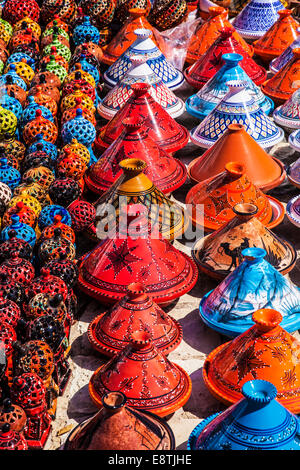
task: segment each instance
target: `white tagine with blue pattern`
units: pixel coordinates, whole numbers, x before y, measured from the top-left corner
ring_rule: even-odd
[[[287,131],[291,132],[296,129],[300,129],[300,89],[297,89],[286,102],[277,108],[276,109],[273,114],[273,117],[276,123],[282,127]],[[300,147],[300,141],[297,146],[297,141],[294,147],[297,151]],[[293,146],[293,137],[290,143]]]

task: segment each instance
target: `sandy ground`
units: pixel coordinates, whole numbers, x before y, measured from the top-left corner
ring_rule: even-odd
[[[202,367],[207,354],[227,339],[206,326],[199,317],[198,308],[202,296],[218,284],[200,272],[196,286],[190,293],[185,295],[168,311],[181,325],[183,329],[183,341],[177,349],[169,355],[169,359],[181,366],[189,373],[192,381],[192,394],[186,405],[175,413],[168,421],[175,435],[177,449],[186,449],[187,440],[191,431],[200,421],[215,412],[225,409],[207,390],[202,379]],[[52,425],[52,431],[44,449],[51,450],[59,449],[64,442],[70,429],[95,413],[97,409],[90,399],[88,391],[88,383],[92,374],[106,359],[92,349],[87,338],[87,328],[91,320],[106,309],[101,304],[80,294],[80,320],[71,328],[71,346],[70,362],[72,370],[72,375],[67,387],[63,396],[58,398],[57,416]],[[287,217],[274,231],[280,236],[285,238],[296,247],[299,255],[300,246],[299,230],[288,221]],[[292,150],[286,140],[271,149],[271,153],[287,165],[296,160],[300,156]],[[284,203],[298,194],[298,190],[292,186],[286,181],[278,188],[269,193]],[[187,164],[202,153],[201,149],[190,143],[184,148],[175,155]],[[185,113],[177,120],[190,130],[200,122]],[[174,194],[173,198],[182,203],[191,185],[187,183]],[[194,93],[191,87],[186,84],[176,94],[184,99]],[[289,275],[291,280],[299,286],[300,275],[298,263]],[[176,240],[175,246],[190,255],[190,247]],[[68,433],[64,432],[68,426]]]

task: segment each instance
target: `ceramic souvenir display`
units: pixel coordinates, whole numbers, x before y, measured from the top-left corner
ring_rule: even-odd
[[[26,425],[27,418],[25,412],[21,407],[17,405],[12,403],[10,398],[6,398],[3,400],[3,404],[0,408],[0,428],[6,423],[10,425],[10,429],[17,432],[22,433]]]
[[[0,178],[2,183],[3,183],[9,187],[11,191],[15,189],[20,183],[21,181],[21,175],[19,171],[14,168],[10,165],[9,164],[6,158],[0,158]]]
[[[297,130],[290,134],[288,141],[292,148],[299,152],[300,148],[300,134],[299,130]]]
[[[144,56],[137,56],[132,59],[132,67],[116,86],[110,90],[106,96],[99,105],[97,109],[99,114],[105,119],[110,120],[125,104],[133,93],[133,89],[130,87],[135,83],[145,83],[150,85],[149,92],[158,103],[174,118],[179,117],[185,110],[184,102],[175,95],[152,70],[146,62]]]
[[[244,383],[241,390],[243,396],[239,402],[223,412],[215,414],[203,420],[192,432],[189,438],[187,446],[188,450],[240,450],[244,451],[259,450],[299,450],[298,436],[299,432],[299,422],[298,417],[292,414],[276,400],[277,390],[273,384],[265,380],[255,379]]]
[[[160,31],[163,31],[169,29],[174,28],[182,22],[184,21],[188,14],[188,9],[186,0],[157,0],[153,3],[149,16],[148,14],[148,19],[152,25]]]
[[[300,196],[296,196],[289,201],[286,207],[286,214],[290,222],[299,228],[300,226]]]
[[[296,47],[293,51],[293,55],[292,59],[273,76],[262,85],[261,88],[264,94],[271,98],[275,103],[275,104],[280,105],[290,98],[290,97],[299,86],[300,84],[300,49]]]
[[[237,31],[244,39],[253,40],[261,38],[273,25],[278,19],[278,12],[283,9],[283,4],[278,0],[251,0],[236,17],[233,21],[233,25]]]
[[[274,309],[267,308],[258,310],[253,315],[254,325],[242,334],[212,351],[206,358],[203,369],[203,379],[210,392],[219,400],[227,404],[235,403],[242,398],[241,389],[245,382],[254,378],[271,381],[277,389],[278,401],[289,410],[298,414],[300,407],[299,389],[297,384],[300,371],[299,358],[300,342],[280,326],[282,315]]]
[[[282,203],[270,196],[266,196],[263,192],[254,185],[248,177],[242,164],[238,162],[231,162],[226,163],[224,171],[194,186],[188,193],[186,197],[186,204],[189,204],[189,214],[192,220],[193,224],[202,226],[209,231],[217,230],[234,217],[233,207],[237,204],[242,203],[248,203],[255,204],[258,209],[256,217],[268,228],[272,228],[276,226],[283,220],[284,210]],[[203,206],[200,212],[196,212],[199,205]]]
[[[174,90],[181,86],[184,80],[183,75],[180,71],[176,70],[174,66],[168,62],[151,38],[153,34],[151,30],[143,29],[138,29],[134,31],[137,37],[136,41],[115,61],[103,75],[105,83],[109,86],[113,87],[118,84],[130,69],[132,66],[132,58],[142,56],[153,72],[160,78],[167,87]]]
[[[288,167],[287,172],[287,176],[290,183],[299,188],[300,188],[300,158],[298,158],[293,164]]]
[[[123,349],[118,355],[113,358],[105,365],[96,370],[92,376],[89,383],[89,390],[91,397],[97,406],[101,407],[102,403],[101,399],[104,394],[108,392],[122,390],[127,398],[128,404],[134,408],[150,411],[159,416],[167,416],[184,405],[189,399],[191,392],[191,380],[187,373],[179,366],[169,361],[153,344],[151,340],[151,336],[146,332],[136,331],[131,334],[131,344]],[[143,367],[146,361],[147,367]]]
[[[143,120],[140,121],[134,118],[125,118],[123,122],[124,129],[120,135],[102,155],[100,159],[96,163],[91,166],[85,176],[85,181],[88,187],[94,192],[100,194],[109,189],[118,179],[123,173],[119,165],[120,161],[127,158],[137,158],[144,161],[147,165],[145,173],[157,188],[164,193],[169,194],[173,191],[181,186],[186,180],[186,168],[183,164],[168,154],[148,135],[148,131]]]
[[[25,0],[27,1],[21,0],[6,0],[3,10],[3,18],[13,25],[25,17],[30,17],[33,21],[38,22],[39,20],[40,9],[38,3],[34,0]]]
[[[124,128],[122,124],[123,120],[132,116],[136,116],[143,119],[148,131],[148,136],[155,141],[167,152],[172,154],[186,145],[189,139],[189,133],[187,129],[175,121],[170,115],[154,98],[149,92],[151,87],[148,83],[136,83],[131,86],[133,93],[124,105],[104,127],[100,128],[95,142],[95,146],[101,153],[115,141],[119,136]]]
[[[229,91],[209,115],[195,128],[191,132],[191,139],[195,144],[205,148],[209,148],[223,135],[227,128],[228,124],[233,123],[243,124],[246,130],[256,141],[260,145],[264,148],[269,148],[283,140],[284,136],[284,132],[281,128],[277,127],[259,107],[249,91],[246,87],[246,83],[237,81],[227,82]]]
[[[12,284],[17,283],[21,285],[25,288],[25,286],[29,285],[35,276],[35,272],[34,268],[30,262],[20,257],[19,256],[18,252],[12,252],[10,260],[6,260],[2,263],[0,267],[0,276],[5,276],[8,282]]]
[[[70,433],[64,446],[64,450],[169,450],[175,448],[175,441],[172,430],[165,421],[148,412],[133,409],[126,405],[126,396],[121,392],[116,392],[112,391],[105,394],[102,399],[103,406],[97,414],[81,423]]]
[[[292,245],[269,230],[256,218],[257,208],[254,204],[248,203],[241,203],[234,206],[233,210],[235,217],[218,230],[207,236],[198,240],[194,245],[192,250],[192,254],[200,269],[213,278],[223,279],[236,268],[243,260],[242,253],[243,249],[253,247],[265,249],[266,253],[265,259],[275,268],[284,275],[294,267],[297,257],[296,252]]]
[[[200,315],[204,322],[214,329],[228,336],[235,336],[242,333],[253,325],[252,315],[257,309],[268,308],[278,309],[283,315],[282,325],[287,331],[292,332],[298,329],[300,321],[299,311],[300,291],[265,259],[267,252],[261,248],[253,247],[242,250],[241,254],[244,259],[215,289],[204,296],[200,304]]]
[[[182,339],[182,329],[178,322],[163,311],[146,293],[142,283],[133,283],[128,285],[127,289],[127,293],[113,308],[105,313],[98,316],[90,323],[88,330],[88,337],[92,347],[103,354],[111,357],[120,352],[124,347],[129,345],[130,341],[130,333],[142,328],[150,333],[153,343],[160,351],[167,355],[179,345]]]
[[[134,282],[142,282],[148,296],[159,305],[168,304],[188,291],[195,285],[197,278],[197,269],[195,263],[185,254],[176,249],[166,240],[162,238],[157,230],[149,236],[149,225],[144,206],[140,204],[136,204],[127,207],[122,213],[116,235],[102,241],[99,245],[82,259],[79,265],[79,276],[78,283],[80,288],[89,295],[106,304],[117,302],[126,294],[128,284]]]
[[[229,124],[227,129],[223,135],[217,140],[215,144],[211,147],[201,156],[191,161],[188,167],[188,173],[191,180],[197,183],[209,178],[222,172],[226,164],[232,160],[232,156],[236,153],[239,157],[241,162],[244,166],[247,174],[253,183],[263,191],[267,191],[281,184],[284,180],[286,175],[284,167],[281,161],[267,154],[265,150],[247,133],[244,126],[240,124]]]
[[[255,62],[243,48],[241,45],[233,35],[234,31],[232,27],[221,29],[221,33],[203,55],[192,65],[184,70],[184,75],[188,83],[192,85],[195,88],[200,89],[210,79],[217,73],[224,64],[224,60],[222,58],[223,54],[233,53],[242,55],[240,66],[251,80],[253,80],[256,85],[260,85],[266,80],[267,74],[266,70]]]
[[[24,223],[20,222],[19,216],[14,213],[11,217],[11,224],[6,226],[1,232],[0,237],[1,242],[8,241],[10,236],[9,234],[12,230],[16,233],[17,237],[29,243],[31,247],[34,247],[36,240],[36,235],[34,229],[30,226]]]
[[[231,23],[227,20],[228,14],[225,8],[219,6],[209,7],[210,16],[207,21],[197,27],[192,37],[187,50],[186,61],[188,64],[192,64],[202,56],[220,35],[222,30],[226,28],[232,28]],[[248,45],[237,32],[234,28],[233,37],[238,41],[246,52],[251,56],[253,55],[253,47]]]
[[[300,28],[297,28],[297,32],[296,39],[277,57],[272,60],[269,65],[269,70],[274,74],[278,72],[293,56],[293,49],[298,48],[300,47],[300,40],[299,36]]]
[[[260,89],[248,76],[240,66],[239,63],[242,59],[242,55],[233,53],[229,53],[222,56],[224,64],[220,70],[194,95],[193,95],[186,100],[186,108],[189,113],[201,120],[203,119],[216,107],[229,91],[228,82],[240,81],[244,83],[245,87],[251,94],[256,104],[260,107],[262,111],[268,114],[274,109],[274,103],[262,93]]]
[[[96,210],[94,206],[87,201],[77,199],[68,206],[68,210],[71,217],[72,223],[72,228],[76,233],[81,232],[87,229],[90,225],[94,224],[96,215]]]
[[[28,449],[27,443],[22,433],[12,430],[9,423],[6,423],[0,426],[0,450],[4,451],[19,450],[23,451]]]
[[[300,128],[300,89],[295,90],[289,99],[280,106],[273,111],[273,116],[274,120],[278,125],[282,127],[288,132],[293,132],[293,130]]]
[[[8,299],[2,298],[0,298],[0,311],[1,321],[7,323],[13,327],[15,329],[21,317],[21,311],[18,305],[14,302]]]
[[[0,261],[1,263],[5,260],[10,258],[12,252],[17,251],[20,257],[25,258],[23,259],[31,260],[32,256],[32,248],[28,242],[18,237],[18,233],[14,230],[10,230],[8,233],[8,240],[1,243],[0,246]]]

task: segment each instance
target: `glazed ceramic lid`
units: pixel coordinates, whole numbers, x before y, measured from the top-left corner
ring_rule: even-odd
[[[295,185],[296,187],[300,188],[300,157],[291,165],[290,165],[287,171],[287,176],[291,184]]]
[[[189,139],[189,133],[187,129],[175,121],[171,116],[154,98],[150,92],[151,86],[150,84],[138,82],[130,86],[133,93],[129,98],[124,105],[104,127],[99,130],[95,144],[100,149],[106,148],[112,144],[121,133],[123,129],[122,121],[126,118],[134,116],[146,119],[145,124],[148,129],[148,134],[153,140],[157,141],[162,148],[169,153],[173,153],[186,145]]]
[[[261,248],[266,250],[266,255],[265,259],[276,269],[283,274],[288,273],[294,266],[297,258],[295,249],[292,245],[269,230],[255,217],[258,209],[254,204],[246,203],[241,203],[233,206],[233,211],[236,215],[233,219],[226,223],[223,227],[209,235],[196,241],[192,250],[192,254],[200,269],[213,278],[223,279],[237,267],[243,260],[242,253],[243,249],[252,247]]]
[[[108,356],[113,356],[119,352],[129,344],[131,332],[135,331],[141,328],[151,334],[153,344],[161,351],[167,355],[179,345],[182,339],[182,329],[178,322],[163,311],[146,293],[143,284],[139,283],[128,284],[127,293],[113,308],[105,313],[98,316],[90,323],[88,330],[88,337],[91,344],[96,350]]]
[[[300,226],[300,196],[295,196],[295,197],[291,199],[288,203],[286,207],[286,214],[290,222],[292,223],[299,228]]]
[[[272,60],[269,66],[270,71],[274,73],[277,73],[293,56],[293,49],[298,48],[300,47],[300,38],[299,36],[300,28],[297,28],[297,36],[295,40],[284,50],[280,56]]]
[[[258,379],[246,381],[242,388],[242,398],[237,404],[233,405],[225,411],[206,418],[194,429],[189,438],[187,446],[188,450],[295,450],[300,450],[298,435],[300,429],[298,417],[291,413],[275,399],[277,395],[277,388],[270,382]]]
[[[89,385],[89,390],[91,397],[97,406],[101,405],[101,399],[104,393],[112,391],[123,391],[127,398],[128,405],[134,408],[150,411],[159,416],[166,416],[174,412],[187,402],[191,393],[191,380],[187,373],[179,366],[171,362],[153,345],[150,335],[145,332],[137,331],[132,333],[131,344],[123,349],[118,355],[113,358],[106,364],[95,371],[90,380]]]
[[[263,248],[252,247],[244,249],[241,253],[244,259],[214,290],[205,295],[200,304],[200,315],[204,322],[214,329],[228,336],[235,336],[243,332],[253,324],[252,317],[253,312],[259,309],[268,308],[279,309],[283,316],[282,326],[288,331],[292,332],[299,328],[300,320],[300,291],[268,262],[264,258],[267,252]]]
[[[288,141],[292,148],[293,148],[297,151],[299,151],[300,147],[300,134],[299,130],[297,130],[290,134],[289,139]]]
[[[191,139],[195,144],[205,148],[211,147],[217,140],[226,131],[228,124],[235,123],[243,124],[250,135],[264,148],[269,148],[283,140],[284,136],[283,130],[277,127],[259,107],[255,102],[249,91],[246,87],[246,83],[238,81],[232,81],[227,83],[229,91],[209,115],[195,128],[191,132]]]
[[[233,21],[233,25],[241,36],[245,39],[251,40],[258,39],[265,34],[265,32],[278,20],[278,11],[283,10],[283,4],[278,0],[251,0],[236,17]]]
[[[282,316],[278,311],[269,308],[256,311],[253,315],[255,325],[236,338],[218,347],[207,356],[203,369],[203,379],[210,392],[219,400],[227,404],[235,403],[242,398],[242,385],[253,378],[271,381],[277,389],[279,402],[292,412],[299,413],[300,407],[300,393],[298,385],[299,381],[300,367],[299,357],[300,345],[299,341],[280,326]]]
[[[297,89],[290,97],[287,101],[277,108],[275,110],[273,113],[273,117],[275,121],[278,125],[287,129],[298,129],[300,126],[300,89]]]
[[[179,116],[185,111],[185,107],[183,101],[175,96],[173,92],[169,89],[150,67],[145,61],[144,56],[137,56],[132,59],[132,67],[127,73],[113,89],[109,91],[107,95],[99,105],[97,109],[99,114],[104,118],[110,120],[116,113],[126,102],[133,93],[131,86],[135,83],[146,83],[151,85],[149,92],[158,103],[174,118]]]
[[[203,226],[207,230],[217,230],[234,217],[233,207],[239,203],[249,203],[254,204],[258,207],[257,217],[267,228],[272,228],[277,225],[282,221],[284,214],[284,209],[282,204],[278,201],[266,195],[253,184],[246,174],[244,165],[239,162],[227,162],[224,171],[195,185],[187,194],[186,201],[188,205],[189,214],[194,225]]]
[[[109,189],[118,179],[124,173],[118,163],[127,158],[137,158],[146,162],[145,173],[157,188],[164,193],[168,194],[178,188],[185,182],[187,173],[185,165],[168,154],[153,140],[149,137],[148,132],[143,120],[132,117],[123,120],[124,130],[120,135],[102,155],[100,159],[94,164],[89,169],[85,176],[85,180],[88,187],[93,191],[100,194]]]
[[[281,184],[285,178],[285,171],[284,166],[281,161],[270,156],[246,131],[244,126],[240,124],[229,124],[227,129],[223,135],[216,141],[214,145],[210,148],[202,155],[191,162],[188,167],[188,172],[191,179],[196,182],[203,181],[223,171],[225,165],[232,160],[232,155],[235,153],[240,156],[240,161],[244,166],[247,174],[253,183],[263,191],[267,191]]]

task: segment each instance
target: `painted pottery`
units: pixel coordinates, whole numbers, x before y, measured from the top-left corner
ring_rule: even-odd
[[[296,129],[300,128],[300,91],[298,88],[289,98],[287,101],[277,108],[275,110],[273,113],[273,117],[276,123],[280,126],[284,128],[287,132],[291,132]]]
[[[183,101],[174,95],[171,89],[169,89],[150,67],[145,61],[143,56],[137,56],[131,59],[133,66],[114,88],[112,88],[97,108],[99,115],[106,119],[110,120],[125,104],[133,93],[133,89],[130,87],[135,83],[146,83],[150,85],[149,92],[158,103],[174,118],[178,117],[184,112],[185,108]]]
[[[134,408],[153,412],[159,416],[167,416],[184,405],[189,399],[191,392],[191,380],[188,375],[182,368],[168,360],[153,344],[151,340],[151,336],[145,332],[137,331],[132,333],[131,338],[131,344],[123,349],[118,355],[113,358],[105,365],[96,370],[92,376],[89,383],[89,390],[91,397],[97,406],[102,406],[101,397],[108,392],[122,390],[127,398],[128,404]],[[146,368],[143,366],[147,364]]]
[[[128,285],[127,289],[127,293],[113,308],[105,313],[98,316],[90,323],[88,330],[88,337],[92,347],[101,353],[111,357],[121,351],[124,347],[129,345],[131,333],[142,328],[151,335],[153,344],[162,352],[167,355],[173,350],[178,347],[182,339],[182,329],[178,322],[163,311],[146,293],[142,283],[133,283]]]
[[[18,237],[18,233],[14,230],[10,230],[8,233],[8,240],[1,243],[0,246],[0,261],[1,263],[5,260],[10,258],[12,251],[18,251],[20,257],[29,260],[32,258],[32,248],[28,242]]]
[[[12,0],[6,0],[3,10],[3,18],[13,25],[27,16],[31,18],[33,21],[38,22],[39,20],[40,9],[38,3],[34,0],[16,0],[18,1]]]
[[[126,396],[121,392],[112,391],[105,394],[102,399],[102,408],[97,414],[81,423],[70,433],[64,447],[65,450],[169,450],[175,448],[175,441],[172,430],[165,421],[161,420],[155,415],[126,406]]]
[[[122,213],[117,233],[101,242],[98,246],[84,257],[79,264],[79,276],[78,283],[80,288],[91,296],[106,304],[114,303],[120,300],[127,292],[128,284],[134,282],[142,282],[148,296],[159,305],[168,304],[188,291],[195,285],[197,278],[197,269],[195,263],[186,255],[175,248],[166,240],[161,237],[155,227],[149,237],[149,222],[145,215],[145,208],[140,203],[126,208]]]
[[[297,130],[290,134],[289,139],[288,141],[292,148],[299,152],[300,148],[300,134],[299,130]]]
[[[280,55],[272,60],[269,66],[269,70],[273,73],[275,74],[293,57],[293,49],[298,48],[300,47],[300,38],[299,36],[300,28],[297,28],[297,33],[296,38]]]
[[[144,161],[147,165],[145,173],[157,188],[164,193],[168,194],[178,188],[185,182],[186,176],[186,168],[183,164],[168,154],[148,135],[148,131],[143,121],[139,121],[133,118],[126,118],[123,122],[124,130],[120,135],[102,155],[98,162],[92,165],[85,177],[85,181],[88,187],[94,192],[100,194],[108,189],[116,182],[123,172],[119,164],[123,159],[130,158],[137,158]]]
[[[21,285],[25,288],[25,286],[29,285],[35,276],[35,271],[33,265],[28,261],[20,257],[19,256],[18,252],[13,252],[11,255],[11,259],[5,261],[1,264],[0,269],[0,276],[5,276],[8,282],[12,284],[17,283]]]
[[[76,233],[81,232],[87,229],[90,225],[94,223],[96,215],[96,209],[92,204],[87,201],[77,199],[68,206],[68,210],[71,217],[72,223],[72,228]]]
[[[10,189],[11,190],[13,190],[20,184],[21,180],[21,175],[19,171],[14,168],[10,165],[9,164],[6,158],[0,158],[0,176],[1,182],[7,185]]]
[[[211,147],[226,130],[228,125],[232,123],[243,124],[248,132],[256,141],[260,145],[264,148],[269,148],[283,140],[284,136],[283,130],[277,127],[259,107],[246,87],[246,83],[237,81],[227,82],[229,91],[209,115],[195,128],[191,132],[191,139],[195,144],[205,148]]]
[[[274,104],[270,99],[264,96],[260,89],[248,76],[239,65],[239,62],[243,59],[242,55],[233,53],[229,53],[222,56],[224,64],[220,70],[194,95],[188,98],[186,102],[186,108],[189,113],[202,120],[216,107],[229,91],[228,82],[240,81],[244,83],[246,88],[251,94],[256,104],[268,115],[274,108]]]
[[[290,97],[294,92],[300,85],[300,48],[293,49],[293,58],[278,72],[271,78],[264,83],[261,87],[263,93],[272,99],[276,104],[280,105],[290,98]]]
[[[246,203],[255,204],[258,209],[256,216],[261,223],[269,228],[277,226],[283,219],[284,213],[284,209],[282,205],[278,200],[266,195],[252,183],[245,172],[244,166],[238,162],[230,162],[225,165],[225,170],[217,175],[195,185],[188,193],[186,197],[186,204],[190,204],[189,214],[192,220],[193,224],[202,226],[209,231],[217,230],[234,217],[233,207],[237,204],[242,203]],[[199,213],[199,205],[203,206]]]
[[[241,61],[239,65],[249,77],[257,85],[259,85],[265,81],[267,76],[266,70],[255,62],[243,48],[242,46],[233,35],[234,31],[233,27],[228,27],[221,30],[220,34],[203,55],[191,66],[184,70],[184,75],[188,83],[194,87],[199,89],[223,67],[224,63],[222,56],[229,53],[240,54],[242,57]]]
[[[153,34],[151,30],[143,29],[138,29],[134,31],[137,37],[136,41],[115,61],[103,75],[105,83],[109,86],[113,87],[118,84],[130,69],[132,65],[132,58],[142,56],[151,69],[163,82],[167,87],[174,90],[181,86],[184,80],[183,75],[180,71],[176,70],[174,66],[166,60],[165,56],[161,52],[151,38]]]
[[[300,226],[300,196],[296,196],[289,201],[286,207],[286,214],[290,222],[292,223],[299,228]]]
[[[8,299],[2,298],[0,298],[0,309],[1,321],[7,323],[15,329],[21,317],[21,311],[18,305],[14,302]]]
[[[253,450],[299,450],[298,436],[299,432],[299,418],[291,413],[275,399],[277,395],[277,389],[272,383],[265,380],[256,379],[245,382],[241,390],[243,397],[237,404],[231,406],[228,410],[211,416],[203,420],[192,432],[189,438],[187,446],[188,450],[240,450],[244,451]]]
[[[229,124],[224,134],[217,140],[215,144],[202,155],[191,162],[188,167],[188,172],[191,180],[197,183],[216,175],[223,171],[225,165],[231,161],[234,153],[238,154],[247,174],[253,183],[263,191],[267,191],[281,184],[285,178],[285,172],[284,165],[277,159],[268,155],[264,149],[247,133],[244,126],[240,124]]]
[[[186,1],[178,0],[154,0],[148,19],[152,25],[160,31],[173,28],[177,26],[184,21],[188,14],[188,9]]]
[[[13,450],[22,450],[20,451],[28,450],[27,442],[23,435],[23,434],[11,429],[11,425],[8,423],[6,423],[0,426],[0,450],[4,451]]]
[[[144,124],[148,130],[148,136],[155,141],[159,142],[160,147],[167,152],[172,154],[186,145],[189,139],[189,133],[187,129],[175,121],[171,116],[154,98],[150,93],[151,85],[144,83],[136,83],[131,86],[132,94],[121,109],[116,113],[109,123],[100,129],[95,142],[95,147],[102,152],[114,142],[120,135],[124,128],[122,123],[124,119],[132,116],[136,116],[144,120]]]
[[[278,20],[278,13],[282,8],[282,3],[278,0],[251,0],[236,17],[233,21],[233,25],[238,33],[245,39],[250,40],[260,39],[273,25]]]
[[[299,358],[300,342],[279,325],[283,316],[276,310],[267,308],[258,310],[253,315],[254,325],[239,336],[213,350],[206,358],[203,369],[203,379],[210,392],[219,400],[227,404],[235,403],[242,398],[242,387],[247,380],[260,379],[271,381],[277,389],[278,401],[289,410],[298,414],[300,407],[299,389],[297,384],[300,371]]]
[[[11,402],[10,398],[6,398],[3,400],[3,404],[0,408],[0,428],[6,423],[10,425],[10,430],[22,433],[25,427],[27,419],[26,415],[23,409],[19,406]]]
[[[11,216],[11,224],[6,226],[1,232],[0,237],[0,241],[3,242],[9,240],[10,235],[9,234],[11,230],[15,231],[17,237],[29,243],[31,247],[34,247],[36,240],[36,235],[34,229],[30,226],[24,223],[20,222],[19,216],[16,213]]]
[[[290,183],[299,188],[300,188],[300,158],[299,158],[291,165],[290,165],[287,171],[287,176]]]
[[[283,316],[282,326],[291,333],[297,329],[300,321],[299,310],[300,291],[268,262],[264,257],[268,254],[266,250],[256,247],[244,249],[240,254],[246,259],[236,267],[214,290],[205,295],[200,304],[200,315],[204,322],[214,329],[228,336],[235,336],[242,333],[253,325],[252,314],[257,310],[263,308],[279,309]]]
[[[187,50],[186,59],[186,63],[192,64],[202,56],[220,35],[222,30],[225,28],[232,28],[232,26],[227,19],[227,12],[225,8],[217,6],[209,8],[210,16],[207,21],[199,25],[192,37]],[[246,52],[251,56],[253,55],[253,47],[248,45],[237,32],[238,31],[234,30],[233,36],[241,45]]]
[[[266,249],[266,255],[265,259],[276,269],[284,275],[294,267],[296,259],[296,252],[292,245],[269,230],[256,218],[257,208],[254,204],[240,204],[234,205],[233,209],[235,217],[218,230],[207,236],[198,240],[194,245],[192,250],[192,254],[200,269],[211,277],[219,279],[223,279],[236,268],[243,262],[242,249],[253,247]]]

